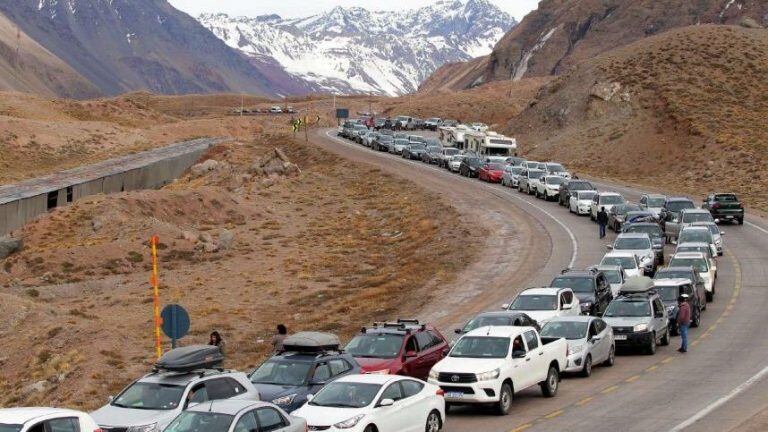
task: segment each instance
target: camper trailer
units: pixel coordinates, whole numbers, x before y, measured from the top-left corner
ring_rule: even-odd
[[[464,140],[467,150],[483,156],[496,156],[509,157],[517,155],[517,143],[515,138],[509,137],[490,131],[486,132],[472,131],[467,131],[464,135]]]

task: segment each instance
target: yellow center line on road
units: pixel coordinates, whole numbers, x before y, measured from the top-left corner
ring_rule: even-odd
[[[654,371],[660,367],[658,365],[654,365],[645,369],[646,372],[650,372]]]
[[[588,397],[584,398],[574,404],[576,406],[581,406],[585,405],[594,399],[594,397]]]
[[[640,375],[635,375],[626,379],[625,382],[630,383],[635,381],[639,379],[640,377]]]
[[[510,430],[509,432],[520,432],[532,427],[532,424],[531,423],[527,423]]]
[[[607,394],[619,389],[619,387],[618,385],[614,385],[605,389],[600,392],[602,394]]]
[[[691,344],[689,345],[693,347],[694,346],[698,345],[699,341],[697,340],[694,341],[690,343]]]
[[[667,364],[675,360],[675,357],[670,357],[672,356],[668,357],[667,357],[660,362],[660,363],[665,364]]]
[[[556,411],[544,416],[545,419],[551,419],[559,416],[564,413],[564,410],[561,409],[561,410]]]

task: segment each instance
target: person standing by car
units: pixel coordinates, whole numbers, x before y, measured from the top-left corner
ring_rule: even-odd
[[[600,211],[598,212],[596,217],[599,228],[599,238],[601,239],[605,237],[606,233],[606,227],[608,223],[608,215],[605,209],[605,207],[601,207]]]
[[[216,346],[218,347],[222,355],[225,355],[225,348],[226,344],[225,342],[218,331],[213,331],[210,335],[209,341],[209,345]]]
[[[287,327],[283,324],[278,324],[276,328],[277,334],[272,338],[272,342],[274,352],[279,352],[283,351],[283,342],[287,335]]]
[[[688,345],[688,331],[691,321],[691,311],[690,306],[687,301],[687,295],[684,294],[678,297],[678,308],[677,322],[681,339],[681,347],[677,350],[682,353],[686,353]]]

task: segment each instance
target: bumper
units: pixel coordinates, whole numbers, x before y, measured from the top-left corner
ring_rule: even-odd
[[[578,354],[574,354],[568,357],[566,366],[564,372],[572,373],[577,372],[581,372],[583,368],[584,362],[585,357],[583,352]]]
[[[651,332],[648,331],[644,332],[637,332],[626,334],[614,334],[615,343],[616,347],[641,347],[649,345],[653,336]]]
[[[577,214],[581,215],[585,215],[590,213],[590,206],[586,205],[587,206],[578,206],[577,209]]]
[[[741,212],[737,212],[717,213],[719,212],[712,213],[712,217],[715,219],[724,220],[733,220],[740,219],[744,217],[744,213],[742,210]]]
[[[445,393],[444,398],[446,402],[464,404],[491,403],[499,401],[498,397],[501,387],[501,381],[497,380],[463,384],[445,383],[429,378],[428,382],[441,388]]]

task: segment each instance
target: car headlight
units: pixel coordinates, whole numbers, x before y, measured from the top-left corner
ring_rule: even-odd
[[[722,239],[716,239],[715,241],[715,245],[717,246],[721,246],[722,242]]]
[[[428,377],[431,379],[437,380],[438,378],[439,373],[433,369],[432,368],[429,372]]]
[[[495,370],[487,372],[476,374],[476,377],[478,381],[486,381],[493,380],[498,378],[500,374],[500,370],[499,368],[495,369]]]
[[[634,326],[633,327],[633,331],[636,332],[646,331],[648,329],[648,325],[646,324],[638,324]]]
[[[152,424],[137,426],[132,426],[127,429],[127,432],[156,432],[157,430],[157,422]]]
[[[569,347],[569,350],[571,354],[576,354],[582,352],[583,348],[583,346],[581,345],[576,345],[578,346]]]
[[[360,414],[341,422],[334,424],[333,427],[340,429],[346,429],[351,428],[356,426],[365,415],[366,414]]]
[[[390,373],[390,370],[388,369],[383,369],[381,370],[376,370],[367,372],[368,374],[372,374],[385,375]]]
[[[271,400],[273,401],[271,402],[277,405],[288,405],[292,403],[293,403],[294,399],[296,398],[297,394],[292,394],[284,396]]]

